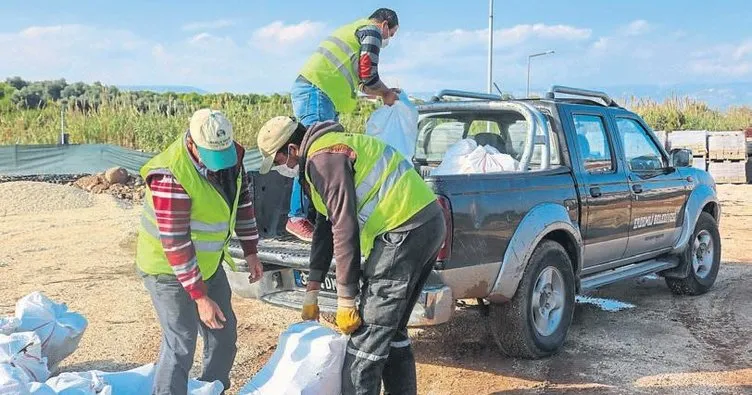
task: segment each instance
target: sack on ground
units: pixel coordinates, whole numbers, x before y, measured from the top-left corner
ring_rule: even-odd
[[[96,370],[85,372],[66,372],[50,379],[45,383],[32,383],[28,386],[30,395],[116,395],[149,394],[152,390],[155,374],[155,364],[148,364],[127,371],[115,372],[104,372]],[[211,383],[190,379],[188,383],[188,395],[220,395],[224,389],[221,381],[215,381]]]
[[[15,317],[10,316],[8,317],[0,317],[0,334],[5,335],[9,335],[17,331],[18,325],[19,327],[20,321]]]
[[[127,371],[117,372],[108,372],[94,371],[104,382],[112,388],[112,395],[141,394],[146,394],[151,393],[155,376],[155,365],[152,363],[135,368]],[[200,381],[196,379],[189,379],[188,384],[188,395],[220,395],[224,389],[223,385],[220,381],[208,382]]]
[[[376,137],[394,148],[409,160],[413,157],[418,133],[417,125],[418,121],[418,113],[417,109],[410,101],[404,90],[400,94],[400,99],[391,106],[385,105],[374,111],[367,121],[366,128],[366,134]]]
[[[280,335],[276,350],[267,363],[238,393],[243,395],[341,395],[341,375],[347,342],[347,337],[314,321],[306,321],[292,325]]]
[[[50,373],[47,367],[47,361],[41,354],[41,342],[38,336],[33,332],[19,332],[8,335],[0,335],[0,365],[9,365],[10,369],[4,368],[5,379],[9,379],[7,376],[9,371],[14,371],[12,377],[17,379],[20,378],[26,383],[37,382],[42,382],[48,379]],[[0,377],[0,381],[5,380]]]
[[[31,395],[114,395],[112,387],[105,383],[102,378],[95,372],[86,372],[80,373],[64,372],[59,375],[49,379],[46,383],[32,383],[29,387],[29,391]]]
[[[40,292],[34,292],[20,299],[16,305],[16,317],[20,322],[16,331],[34,331],[39,337],[42,342],[42,355],[46,357],[49,369],[54,371],[60,362],[75,351],[87,326],[87,321],[81,314],[69,311],[65,303],[55,303]]]
[[[27,394],[28,392],[27,388],[28,380],[25,374],[19,369],[7,363],[0,363],[0,395],[8,395]]]

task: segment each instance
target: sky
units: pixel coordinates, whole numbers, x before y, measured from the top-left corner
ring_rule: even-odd
[[[30,80],[63,78],[72,81],[100,81],[109,85],[188,85],[214,92],[263,93],[288,92],[301,66],[323,38],[340,25],[368,15],[379,6],[397,10],[401,29],[381,55],[380,74],[387,83],[410,92],[434,92],[444,88],[485,91],[487,74],[488,0],[319,1],[285,0],[267,1],[97,1],[3,0],[0,4],[0,78],[17,75]],[[556,53],[532,59],[531,90],[542,90],[553,84],[579,86],[585,88],[634,84],[657,86],[698,83],[713,84],[752,82],[752,1],[730,0],[711,2],[697,0],[565,1],[531,0],[496,0],[494,14],[494,55],[493,80],[506,92],[525,92],[528,54],[551,50]]]

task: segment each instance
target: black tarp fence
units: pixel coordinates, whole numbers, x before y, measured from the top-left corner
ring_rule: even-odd
[[[68,145],[10,145],[0,146],[0,175],[7,176],[20,176],[54,174],[92,174],[104,171],[112,167],[122,167],[133,174],[137,174],[141,168],[155,153],[142,152],[108,144],[70,144]],[[260,167],[261,157],[257,149],[247,151],[243,160],[246,171],[256,170]]]

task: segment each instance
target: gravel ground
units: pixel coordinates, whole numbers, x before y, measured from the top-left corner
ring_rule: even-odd
[[[9,216],[61,210],[67,210],[91,207],[97,197],[82,190],[66,186],[47,183],[27,181],[12,182],[0,183],[0,216]]]
[[[635,306],[611,313],[590,304],[578,304],[568,340],[560,354],[540,361],[522,361],[498,356],[488,331],[489,320],[474,308],[460,308],[452,322],[437,327],[411,331],[416,354],[420,393],[433,395],[456,394],[553,393],[752,394],[752,291],[748,278],[752,277],[752,255],[746,245],[752,212],[752,185],[718,187],[723,201],[723,264],[716,285],[709,294],[694,298],[674,297],[660,279],[645,277],[601,289],[592,296],[618,300]],[[88,194],[72,187],[14,182],[0,185],[0,207],[13,207],[15,214],[0,215],[0,315],[12,313],[16,300],[36,289],[84,314],[90,323],[78,350],[61,364],[64,371],[103,370],[123,370],[155,361],[161,335],[148,295],[134,269],[135,233],[141,206],[125,204],[108,195],[97,195],[79,208],[61,209],[66,195],[81,203]],[[254,300],[234,298],[233,305],[239,320],[238,354],[232,374],[234,385],[229,393],[233,394],[259,370],[273,352],[280,332],[300,318],[296,311],[273,307]],[[49,210],[39,208],[43,199],[52,200]],[[200,344],[193,373],[199,374]]]

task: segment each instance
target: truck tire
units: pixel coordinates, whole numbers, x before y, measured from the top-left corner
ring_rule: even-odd
[[[701,212],[688,247],[682,257],[682,265],[688,265],[687,276],[682,278],[670,277],[665,277],[665,282],[673,293],[679,295],[700,295],[706,293],[713,285],[716,279],[720,265],[721,243],[717,222],[708,212]]]
[[[564,342],[573,317],[575,301],[575,281],[571,259],[562,245],[552,240],[545,240],[537,246],[530,259],[512,301],[500,304],[492,304],[490,310],[490,330],[498,346],[503,354],[513,357],[532,359],[536,359],[548,356],[558,351]]]

